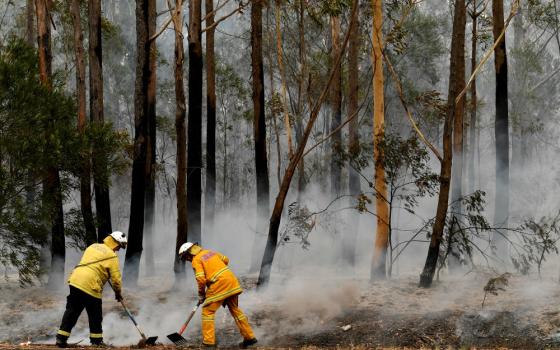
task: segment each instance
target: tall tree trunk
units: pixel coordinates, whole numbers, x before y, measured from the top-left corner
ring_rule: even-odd
[[[374,149],[375,171],[374,187],[376,195],[376,213],[377,217],[376,236],[370,276],[371,280],[386,278],[386,257],[389,239],[389,206],[387,192],[387,184],[385,179],[384,156],[382,147],[385,129],[384,122],[384,80],[382,56],[383,40],[382,26],[383,16],[382,0],[372,0],[373,12],[373,32],[372,32],[374,76],[373,77],[374,101]]]
[[[470,86],[471,98],[469,131],[469,132],[468,177],[468,193],[473,193],[475,189],[475,155],[477,151],[476,128],[477,130],[477,97],[476,76]],[[477,1],[473,1],[473,10],[471,14],[472,23],[471,60],[471,75],[476,68],[477,62],[478,29],[478,18],[480,14],[476,12],[477,8]]]
[[[216,154],[216,98],[215,75],[215,57],[214,40],[215,28],[213,27],[214,21],[214,13],[213,0],[205,0],[206,24],[206,28],[212,28],[206,31],[206,64],[207,86],[207,114],[206,137],[206,175],[205,198],[205,232],[213,232],[215,211],[216,207]]]
[[[90,108],[90,118],[93,123],[101,126],[104,122],[103,82],[102,59],[101,14],[101,0],[92,0],[88,2],[89,20],[89,62]],[[107,175],[106,154],[100,150],[101,146],[94,144],[92,161],[93,165],[93,175],[95,195],[98,229],[98,242],[102,242],[105,237],[112,232],[109,190],[108,184],[110,180]]]
[[[331,99],[332,119],[330,132],[334,132],[331,138],[331,157],[330,161],[331,193],[336,197],[340,195],[341,189],[341,170],[340,163],[341,141],[341,130],[335,131],[339,126],[341,122],[342,100],[342,86],[341,65],[339,61],[339,65],[333,66],[334,76],[331,87]],[[340,20],[339,16],[331,16],[330,20],[331,26],[331,59],[334,64],[340,51]]]
[[[496,182],[494,224],[497,227],[507,227],[508,223],[509,209],[509,128],[508,105],[508,73],[505,34],[494,49],[496,86],[495,93],[495,106],[496,110],[495,125],[496,153]],[[492,0],[493,28],[494,41],[496,41],[504,29],[503,4],[503,0]],[[498,250],[497,256],[503,259],[507,259],[507,243],[504,237],[499,233],[495,233],[494,238],[495,244]]]
[[[303,127],[304,129],[303,120],[304,103],[305,79],[307,70],[307,66],[305,52],[305,7],[304,0],[298,0],[298,20],[299,42],[298,51],[299,49],[299,63],[300,67],[298,84],[297,107],[297,114],[295,122],[296,136],[298,144],[301,142],[303,134]],[[305,160],[303,157],[298,165],[298,202],[301,202],[301,196],[305,191],[306,187],[305,172]]]
[[[174,263],[174,269],[176,280],[182,280],[185,272],[185,263],[178,258],[178,251],[181,245],[187,241],[187,204],[186,181],[186,127],[185,123],[186,115],[185,95],[184,91],[183,74],[184,53],[182,27],[183,29],[182,0],[175,0],[175,12],[173,16],[175,32],[175,64],[174,71],[176,104],[175,121],[177,149],[176,155],[177,173],[176,195],[177,199],[177,226],[176,247]]]
[[[188,113],[188,123],[187,172],[188,176],[187,183],[188,231],[189,240],[193,242],[201,242],[201,201],[202,135],[202,113],[201,109],[202,103],[203,75],[202,49],[201,42],[201,0],[189,0],[189,77],[188,86],[189,90],[188,99],[189,106]]]
[[[456,0],[453,27],[451,47],[449,87],[447,106],[447,113],[444,124],[443,137],[443,158],[441,162],[440,179],[440,187],[436,215],[429,248],[424,268],[420,278],[419,287],[428,288],[431,286],[437,265],[442,237],[447,214],[450,186],[452,163],[452,143],[453,121],[459,107],[462,106],[463,102],[455,103],[456,96],[461,92],[461,85],[464,84],[464,69],[462,75],[459,68],[462,56],[464,61],[464,48],[466,16],[465,0]],[[464,95],[460,100],[464,100]]]
[[[43,204],[48,210],[51,229],[51,263],[49,273],[48,286],[53,289],[57,289],[63,285],[65,257],[65,244],[62,191],[59,170],[57,164],[50,164],[44,169],[43,180]],[[43,85],[52,90],[52,64],[50,18],[49,9],[47,0],[37,0],[36,5],[37,26],[38,36],[39,67],[40,79]],[[47,121],[47,135],[44,137],[49,140],[54,127],[51,121]],[[49,151],[49,142],[47,142],[45,152]]]
[[[279,192],[276,198],[272,213],[270,217],[268,237],[259,275],[257,284],[259,288],[265,287],[269,283],[272,264],[277,246],[278,233],[285,200],[296,168],[303,155],[306,144],[322,105],[328,93],[330,85],[334,77],[334,69],[331,69],[328,80],[312,110],[304,131],[301,143],[298,144],[296,151],[290,160],[283,177]],[[349,31],[346,35],[339,54],[334,61],[333,67],[340,63],[341,57],[348,41],[349,35],[353,25],[355,24],[353,15],[357,9],[358,4],[358,0],[353,0],[352,5],[352,14],[349,26]]]
[[[263,0],[253,0],[251,8],[251,49],[252,71],[253,127],[256,177],[257,196],[256,200],[257,216],[257,231],[254,238],[252,254],[251,270],[256,270],[259,263],[259,255],[261,252],[261,235],[266,231],[266,219],[269,214],[269,183],[267,159],[266,142],[265,106],[264,85],[263,57],[262,46],[262,14]]]
[[[149,42],[150,49],[149,76],[147,95],[148,110],[147,123],[147,136],[146,145],[147,143],[146,167],[145,216],[145,232],[146,250],[145,254],[146,270],[147,274],[151,275],[155,274],[153,240],[155,221],[155,205],[156,149],[156,87],[157,83],[156,76],[156,67],[157,53],[156,40],[154,39]],[[156,2],[154,1],[149,3],[148,12],[148,27],[149,37],[152,37],[156,32]]]
[[[450,237],[450,249],[452,253],[449,257],[449,267],[452,271],[458,269],[460,264],[459,251],[453,237],[456,233],[457,228],[456,224],[461,222],[462,218],[462,210],[461,199],[463,196],[462,188],[463,182],[463,143],[464,137],[463,133],[465,102],[465,98],[461,98],[455,106],[454,115],[453,138],[453,157],[451,189],[452,213],[454,217],[449,233]],[[463,91],[465,87],[465,49],[464,44],[465,40],[466,8],[465,10],[465,18],[463,27],[459,29],[459,33],[462,37],[461,43],[462,47],[458,52],[456,71],[457,87],[458,91]]]
[[[281,8],[280,6],[281,0],[275,0],[275,27],[276,35],[277,57],[277,61],[280,74],[281,84],[281,94],[285,126],[287,138],[288,152],[288,158],[291,158],[293,153],[292,138],[292,130],[288,107],[287,98],[286,75],[283,60],[282,36],[281,31]],[[261,11],[261,33],[262,31],[262,9]],[[262,41],[262,33],[261,35],[261,43]]]
[[[86,112],[86,98],[85,75],[86,77],[84,58],[83,35],[81,27],[80,10],[80,4],[79,0],[72,0],[70,7],[74,30],[74,43],[76,63],[76,84],[78,112],[78,130],[83,137],[87,123]],[[97,235],[92,211],[91,196],[91,174],[90,153],[89,149],[81,156],[82,160],[82,170],[80,176],[80,205],[86,233],[86,240],[88,245],[97,242]]]
[[[36,37],[35,24],[35,9],[34,0],[26,0],[26,41],[29,46],[34,47],[37,39]]]
[[[147,159],[147,129],[149,110],[149,106],[147,97],[150,78],[150,68],[149,9],[156,0],[136,0],[136,32],[137,52],[136,75],[134,98],[135,120],[135,132],[131,192],[131,204],[129,224],[129,239],[125,259],[124,272],[125,282],[131,286],[135,286],[138,280],[139,266],[143,248],[144,208],[146,179],[145,174]]]
[[[349,136],[348,151],[350,156],[350,160],[348,168],[349,178],[349,192],[352,197],[352,201],[356,201],[361,192],[360,177],[355,167],[356,163],[355,161],[359,155],[360,151],[358,121],[358,117],[354,116],[358,111],[359,77],[359,63],[360,41],[359,16],[359,10],[355,15],[355,24],[352,30],[349,43],[348,64],[348,115],[353,117],[349,124]],[[359,230],[359,224],[360,214],[353,210],[350,212],[351,218],[350,222],[354,223],[353,227],[347,229],[343,243],[343,259],[348,265],[353,267],[355,264],[355,250],[356,240]],[[355,203],[350,204],[355,206]]]

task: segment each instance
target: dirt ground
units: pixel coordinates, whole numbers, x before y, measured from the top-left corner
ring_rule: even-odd
[[[477,273],[453,279],[447,277],[430,289],[418,289],[416,276],[400,277],[389,281],[372,284],[358,280],[304,281],[279,293],[261,294],[254,292],[254,278],[242,278],[247,292],[240,297],[240,303],[247,313],[259,340],[258,349],[304,348],[309,349],[455,349],[560,349],[560,285],[554,281],[546,281],[520,276],[512,276],[505,291],[499,291],[497,295],[488,295],[483,310],[481,304],[484,294],[483,287],[493,274]],[[29,349],[52,348],[53,339],[64,306],[65,292],[48,293],[38,287],[21,289],[14,285],[5,284],[1,286],[0,309],[0,349]],[[177,296],[167,295],[163,286],[160,291],[143,291],[128,299],[134,311],[147,314],[151,311],[142,307],[142,300],[150,298],[158,301],[159,320],[154,321],[144,314],[145,334],[159,336],[158,345],[152,349],[174,349],[164,335],[176,331],[172,328],[181,323],[174,320],[168,325],[164,321],[178,308],[174,301]],[[114,301],[104,302],[104,330],[110,335],[107,342],[134,344],[139,338],[135,333],[126,339],[114,338],[111,328],[125,327],[127,320]],[[236,348],[240,338],[227,312],[219,311],[216,318],[217,337],[219,348]],[[198,313],[185,336],[189,343],[187,348],[198,348],[201,341]],[[86,339],[76,347],[92,349]],[[87,322],[83,316],[77,327],[87,328]],[[186,310],[183,306],[176,319],[183,319]],[[120,349],[129,349],[135,346],[121,346]],[[134,329],[127,325],[128,331],[133,333]],[[32,343],[19,346],[28,340]]]

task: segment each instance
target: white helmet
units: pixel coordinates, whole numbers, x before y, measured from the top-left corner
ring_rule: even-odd
[[[126,234],[120,231],[115,231],[110,234],[110,236],[116,241],[117,241],[122,248],[126,248],[127,243],[127,239]]]
[[[183,244],[182,244],[180,248],[179,249],[178,255],[181,256],[187,252],[194,244],[195,243],[187,242]]]

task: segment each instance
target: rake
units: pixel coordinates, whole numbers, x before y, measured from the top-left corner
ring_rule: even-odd
[[[199,307],[201,303],[197,303],[195,307],[192,310],[187,319],[179,331],[179,332],[167,335],[167,338],[171,341],[177,346],[183,346],[187,345],[187,341],[182,335],[182,334],[193,317]]]

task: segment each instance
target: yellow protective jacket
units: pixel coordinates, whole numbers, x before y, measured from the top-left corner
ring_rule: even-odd
[[[85,251],[81,259],[79,264],[75,267],[68,280],[70,285],[81,290],[86,293],[101,300],[102,296],[103,286],[110,277],[114,290],[119,293],[121,292],[121,274],[119,266],[119,260],[117,255],[113,250],[118,244],[110,235],[104,239],[103,244],[96,243],[89,246]]]
[[[229,260],[226,256],[214,251],[201,249],[192,259],[192,266],[194,270],[195,276],[198,286],[199,294],[205,294],[206,298],[204,304],[206,305],[214,302],[223,300],[231,296],[243,293],[240,285],[235,275],[228,267]]]

